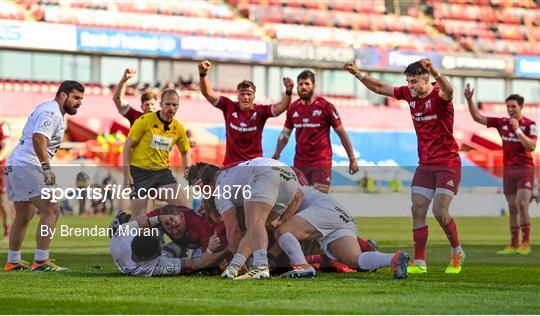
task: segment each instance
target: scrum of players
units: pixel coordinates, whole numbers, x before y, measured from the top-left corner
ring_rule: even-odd
[[[278,272],[281,277],[310,278],[315,277],[316,267],[341,272],[370,271],[389,266],[397,280],[406,277],[409,255],[401,250],[390,254],[378,252],[376,243],[365,241],[358,236],[358,227],[353,216],[334,198],[298,181],[299,171],[271,158],[256,158],[224,170],[212,164],[200,163],[185,170],[188,183],[195,186],[208,186],[211,190],[197,211],[186,208],[168,205],[132,219],[124,212],[119,213],[112,225],[115,231],[110,243],[110,250],[115,263],[121,272],[131,275],[152,276],[190,274],[197,271],[213,274],[220,273],[222,277],[237,280],[269,278],[272,271]],[[171,239],[170,243],[163,245],[161,234],[141,234],[137,236],[120,233],[127,228],[156,228]],[[322,255],[304,254],[300,243],[313,240],[318,241]],[[230,196],[214,193],[227,191],[232,186],[241,192],[231,192]]]

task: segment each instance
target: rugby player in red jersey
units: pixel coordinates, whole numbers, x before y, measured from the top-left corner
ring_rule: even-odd
[[[344,65],[344,69],[355,76],[370,90],[376,93],[408,102],[411,115],[418,140],[418,147],[419,165],[416,170],[412,181],[411,190],[413,224],[414,260],[408,268],[408,273],[427,273],[426,256],[426,247],[428,236],[428,227],[426,219],[429,206],[433,200],[433,214],[444,231],[451,246],[451,259],[445,273],[460,273],[465,257],[464,252],[460,245],[456,224],[454,220],[449,214],[449,209],[453,196],[457,193],[461,178],[461,161],[458,152],[458,146],[453,134],[454,112],[452,100],[453,96],[453,88],[444,76],[437,71],[429,59],[422,59],[407,66],[404,72],[408,85],[395,87],[369,76],[358,68],[353,62],[349,62]],[[434,77],[436,83],[430,83],[430,75]]]
[[[350,140],[342,124],[335,106],[322,97],[315,95],[315,74],[309,70],[304,70],[297,77],[297,90],[300,98],[293,103],[287,113],[286,122],[278,140],[275,152],[272,158],[279,159],[282,151],[286,145],[293,129],[296,128],[296,148],[294,162],[294,167],[300,169],[306,176],[310,184],[320,191],[327,193],[329,189],[331,180],[332,152],[330,137],[330,127],[334,128],[340,138],[349,158],[349,171],[352,175],[358,171],[358,166]]]
[[[467,100],[469,111],[475,121],[488,127],[496,128],[502,139],[504,172],[503,177],[504,192],[509,208],[509,221],[511,237],[511,243],[502,250],[496,253],[501,255],[512,254],[519,254],[526,255],[531,252],[530,239],[529,240],[531,222],[528,209],[534,182],[534,165],[531,153],[536,147],[537,136],[536,123],[522,115],[522,111],[524,100],[522,96],[515,94],[510,95],[506,100],[509,118],[487,117],[482,115],[472,100],[474,90],[467,84],[464,94]],[[520,227],[523,235],[521,246],[519,242],[519,233]]]
[[[283,77],[283,82],[286,92],[280,101],[272,105],[262,105],[254,103],[256,88],[252,81],[245,80],[239,83],[237,87],[238,93],[238,101],[235,102],[224,96],[220,96],[212,89],[210,81],[206,75],[212,66],[210,61],[206,60],[199,63],[198,67],[200,75],[200,88],[201,92],[208,102],[222,111],[225,120],[226,138],[226,153],[223,165],[229,167],[235,166],[236,164],[262,156],[262,131],[268,118],[278,116],[289,108],[291,101],[292,90],[294,86],[293,80],[287,77]]]

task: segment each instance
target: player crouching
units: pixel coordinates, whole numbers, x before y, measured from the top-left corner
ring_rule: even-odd
[[[289,257],[294,269],[282,275],[282,277],[303,277],[314,273],[313,267],[307,262],[300,245],[300,241],[309,240],[318,240],[322,250],[327,257],[345,264],[351,269],[368,270],[374,270],[385,267],[390,267],[395,279],[407,278],[407,267],[411,258],[406,252],[398,251],[393,254],[382,253],[377,251],[362,252],[357,239],[358,228],[354,219],[339,202],[329,195],[320,192],[311,187],[303,186],[299,189],[303,192],[304,198],[296,214],[282,225],[278,227],[275,233],[275,237],[280,247]]]

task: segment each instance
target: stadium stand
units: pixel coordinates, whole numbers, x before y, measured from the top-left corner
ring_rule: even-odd
[[[262,31],[249,21],[242,19],[234,19],[234,13],[225,5],[215,5],[210,2],[202,1],[193,2],[171,1],[162,2],[156,1],[118,2],[94,1],[90,2],[76,1],[41,1],[32,0],[21,2],[21,6],[25,7],[32,15],[35,20],[56,23],[75,24],[81,26],[104,28],[104,27],[142,31],[163,31],[185,35],[212,36],[221,36],[229,38],[259,38],[263,35]]]
[[[537,4],[533,1],[463,1],[455,0],[443,2],[436,0],[429,0],[427,10],[433,13],[433,23],[437,29],[449,35],[457,41],[465,48],[475,52],[492,53],[538,55],[540,51],[540,12]]]
[[[301,2],[271,1],[267,2],[257,1],[243,1],[231,0],[227,2],[237,7],[241,14],[263,27],[270,36],[280,41],[291,42],[307,42],[317,44],[348,46],[366,46],[371,45],[383,48],[404,48],[428,51],[432,50],[455,51],[459,50],[459,46],[446,36],[429,34],[430,28],[424,21],[411,16],[399,16],[386,14],[384,2],[379,0],[365,1],[343,1],[339,2],[327,1],[311,1]]]

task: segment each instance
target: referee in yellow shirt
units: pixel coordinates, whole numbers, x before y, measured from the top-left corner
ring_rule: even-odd
[[[186,206],[187,202],[179,185],[169,168],[169,155],[173,145],[177,146],[182,156],[184,167],[189,167],[190,163],[188,153],[190,146],[184,127],[174,118],[179,106],[179,95],[174,89],[167,89],[162,92],[160,103],[161,108],[159,111],[146,113],[136,120],[131,129],[125,143],[123,153],[124,179],[124,186],[133,188],[131,204],[133,218],[146,212],[148,197],[165,201],[170,204]]]

